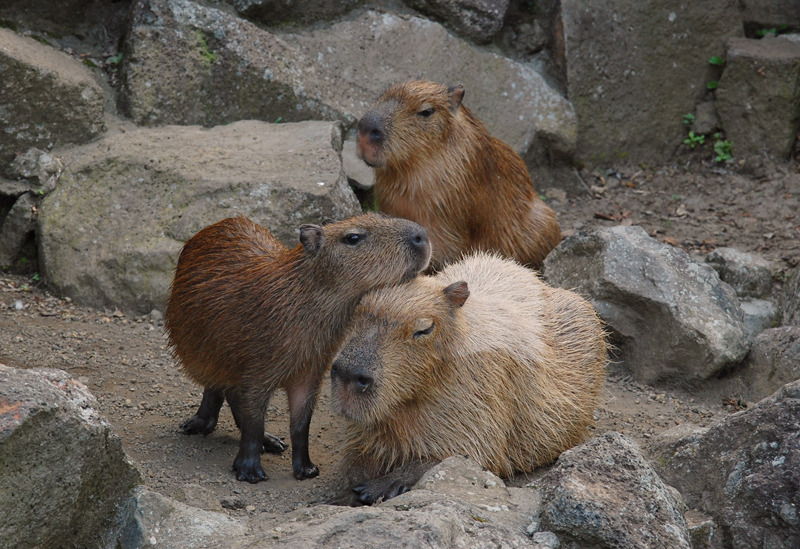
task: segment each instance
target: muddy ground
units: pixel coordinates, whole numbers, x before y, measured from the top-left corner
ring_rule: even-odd
[[[216,431],[207,437],[181,435],[177,427],[194,413],[202,394],[178,369],[167,348],[159,314],[133,319],[118,312],[80,307],[49,294],[38,277],[1,274],[0,279],[0,363],[21,368],[59,368],[85,383],[97,398],[97,408],[109,420],[131,458],[139,465],[147,487],[178,498],[186,485],[202,485],[233,515],[263,512],[279,513],[325,501],[337,491],[337,451],[342,443],[342,421],[331,413],[326,381],[311,427],[311,456],[321,469],[319,478],[302,481],[293,479],[289,454],[262,456],[269,481],[254,485],[236,481],[230,468],[237,451],[238,435],[226,405]],[[654,238],[682,248],[700,260],[715,247],[727,246],[758,253],[773,263],[776,296],[785,273],[800,262],[800,172],[795,162],[777,165],[760,161],[723,166],[695,157],[689,165],[655,170],[640,167],[579,173],[586,194],[571,199],[558,192],[547,192],[548,201],[557,212],[565,236],[582,229],[620,224],[642,225]],[[679,390],[639,386],[617,367],[610,367],[595,432],[618,430],[646,447],[654,436],[684,421],[707,426],[735,409],[714,386],[689,394]],[[288,418],[285,395],[277,393],[268,412],[266,429],[288,440]]]

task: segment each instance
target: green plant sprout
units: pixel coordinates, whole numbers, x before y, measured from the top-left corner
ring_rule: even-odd
[[[688,126],[692,124],[695,120],[696,119],[695,115],[691,114],[692,113],[688,113],[683,116],[683,123]]]
[[[726,139],[722,139],[718,133],[714,134],[715,141],[714,146],[714,150],[716,154],[715,159],[717,163],[725,162],[731,160],[733,156],[733,143]]]
[[[720,56],[712,56],[709,60],[710,65],[720,66],[724,66],[725,64],[725,59]]]
[[[714,81],[710,81],[707,85],[707,89],[712,90],[717,89],[719,85],[719,82],[715,80]]]
[[[696,134],[692,131],[690,131],[687,138],[683,142],[693,149],[698,145],[704,144],[705,139],[705,135],[700,134]]]

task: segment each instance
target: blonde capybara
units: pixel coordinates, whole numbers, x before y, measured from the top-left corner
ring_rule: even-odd
[[[604,329],[592,306],[574,292],[545,285],[533,271],[495,255],[479,253],[449,266],[435,276],[421,276],[406,284],[369,293],[361,301],[344,342],[334,360],[331,372],[333,409],[350,420],[344,457],[345,473],[355,493],[350,503],[371,503],[407,491],[429,466],[452,455],[467,455],[501,478],[551,463],[561,452],[585,439],[601,392],[607,358]]]
[[[244,217],[228,218],[203,229],[185,243],[178,261],[165,316],[165,328],[171,346],[185,373],[204,388],[202,402],[196,414],[180,427],[185,434],[210,433],[215,428],[223,401],[227,400],[241,434],[239,450],[233,465],[237,479],[253,483],[266,479],[260,460],[261,451],[280,452],[287,447],[279,438],[264,432],[264,415],[274,390],[283,388],[288,395],[293,474],[298,480],[318,476],[318,469],[310,459],[308,448],[309,426],[319,386],[359,300],[369,290],[408,281],[429,265],[430,243],[423,228],[413,222],[377,214],[368,214],[325,225],[302,225],[299,230],[300,244],[289,250],[266,229]]]
[[[562,240],[555,214],[539,197],[523,159],[505,143],[490,134],[486,127],[462,102],[465,91],[462,85],[450,87],[432,82],[415,80],[391,86],[359,120],[357,132],[358,154],[375,172],[375,192],[379,210],[392,215],[413,220],[425,227],[433,244],[432,266],[438,269],[461,258],[464,253],[475,250],[491,251],[538,269],[546,256]]]

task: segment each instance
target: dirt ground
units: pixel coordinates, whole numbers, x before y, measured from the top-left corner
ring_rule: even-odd
[[[342,443],[342,421],[330,412],[328,382],[324,385],[311,428],[310,454],[322,472],[317,479],[298,481],[292,477],[289,451],[280,456],[264,455],[262,461],[270,480],[256,485],[235,481],[231,468],[238,446],[238,435],[226,405],[216,431],[207,437],[180,435],[177,427],[195,412],[202,393],[177,367],[168,350],[159,314],[132,319],[120,313],[81,307],[48,294],[43,283],[29,276],[0,275],[0,363],[19,368],[59,368],[86,384],[97,398],[97,408],[110,422],[131,458],[138,464],[148,488],[178,497],[185,485],[202,485],[234,516],[263,512],[280,513],[325,501],[337,491],[337,450]],[[547,193],[548,201],[557,212],[565,236],[578,230],[621,224],[641,224],[653,237],[684,249],[700,260],[715,247],[728,246],[760,254],[773,264],[776,295],[786,272],[800,262],[800,172],[794,163],[777,165],[758,162],[722,167],[694,159],[689,167],[652,170],[640,167],[579,173],[587,192],[583,197],[568,198],[558,191]],[[597,417],[596,432],[621,431],[645,447],[656,434],[683,422],[708,425],[734,410],[713,390],[692,394],[640,386],[612,366]],[[288,416],[285,396],[277,393],[267,415],[266,429],[288,441]]]

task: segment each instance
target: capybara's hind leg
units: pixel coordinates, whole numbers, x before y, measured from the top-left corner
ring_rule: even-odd
[[[231,409],[236,426],[241,429],[241,405],[237,389],[232,389],[225,390],[225,397]],[[273,454],[280,454],[289,447],[281,439],[274,435],[264,432],[263,447],[262,451]]]
[[[216,427],[220,410],[224,400],[223,391],[216,389],[207,387],[204,391],[202,401],[196,414],[182,424],[180,428],[183,433],[188,435],[200,433],[207,435],[211,433]]]
[[[232,465],[238,480],[254,483],[268,479],[262,467],[260,456],[262,452],[264,433],[264,416],[267,405],[266,401],[255,403],[247,394],[240,391],[238,401],[235,405],[239,419],[241,434],[239,451]]]
[[[310,422],[317,396],[320,379],[311,378],[287,390],[290,413],[290,433],[292,448],[292,467],[295,478],[299,480],[319,476],[319,468],[311,462],[308,447],[308,442]]]

